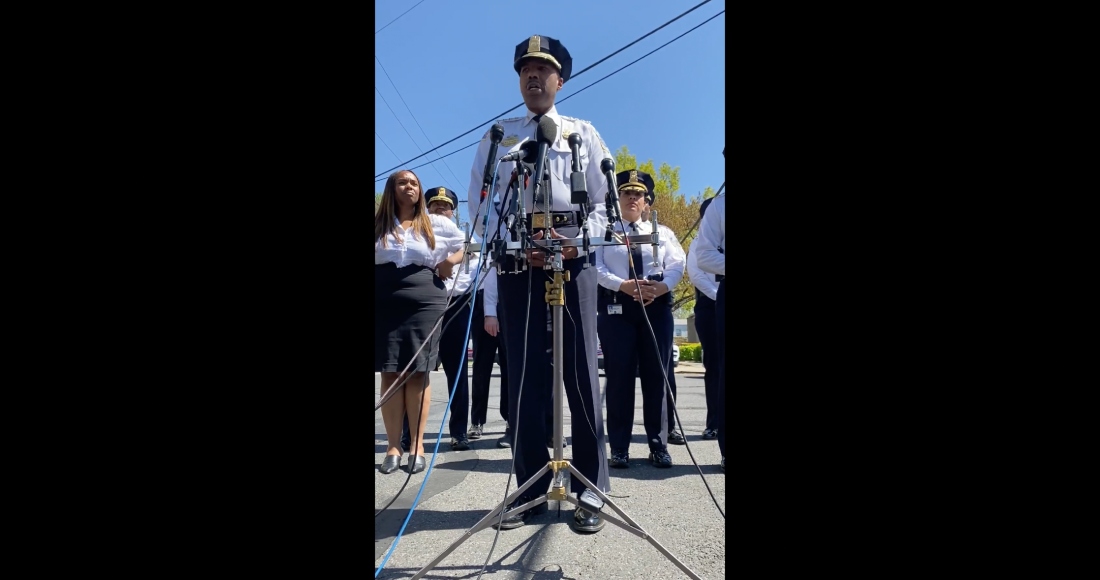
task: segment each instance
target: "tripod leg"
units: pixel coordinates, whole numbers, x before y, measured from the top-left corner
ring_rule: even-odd
[[[684,572],[688,577],[694,580],[703,580],[696,574],[667,550],[659,542],[632,520],[607,496],[588,480],[575,468],[571,464],[566,466],[566,470],[575,477],[604,502],[605,507],[611,507],[626,523],[622,522],[615,518],[601,512],[601,518],[649,542],[671,562]],[[581,506],[576,499],[571,496],[566,496],[564,500],[579,507]]]
[[[513,501],[537,481],[544,474],[550,470],[549,464],[534,474],[526,483],[507,496],[507,498],[461,536],[427,565],[418,571],[410,580],[415,580],[421,578],[436,566],[448,555],[475,533],[489,526],[497,520],[501,511],[505,509],[509,503]],[[547,501],[546,495],[541,496],[518,507],[515,511],[523,511]]]

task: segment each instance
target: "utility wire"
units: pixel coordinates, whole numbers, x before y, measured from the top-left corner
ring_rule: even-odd
[[[396,158],[400,159],[400,157],[396,155],[396,154],[380,136],[377,132],[376,130],[375,132],[376,136],[383,144],[394,156]]]
[[[412,136],[411,134],[403,124],[395,113],[379,90],[375,87],[376,92],[382,99],[387,108],[388,108],[406,134],[414,144],[417,149],[423,151]],[[432,165],[433,170],[435,170],[439,176],[441,180],[445,180],[441,172],[438,171],[438,168]],[[440,159],[429,162],[429,164],[433,164]]]
[[[722,11],[709,18],[705,21],[669,41],[650,52],[613,72],[570,95],[561,99],[556,102],[561,103],[606,79],[632,65],[649,56],[668,45],[717,17],[724,14],[725,10]],[[444,158],[474,146],[481,142],[480,140],[469,144],[457,150],[453,151],[438,158],[437,160]],[[388,177],[388,172],[383,172],[384,177],[380,177],[376,176],[376,182],[384,180]],[[483,124],[458,136],[460,137],[469,133],[484,125]],[[410,169],[415,169],[434,162],[432,161],[427,163],[416,166]],[[446,142],[442,145],[452,142],[458,138],[457,136],[456,138]],[[514,109],[514,108],[501,114],[498,118]],[[409,160],[410,162],[418,158],[419,156]],[[391,170],[401,166],[400,165],[391,169]]]
[[[376,175],[376,181],[379,176],[387,175],[392,171],[399,168],[460,138],[488,124],[521,107],[524,103],[522,102],[516,105],[486,121],[430,150],[382,172]],[[604,58],[589,66],[575,74],[571,75],[571,80],[576,78],[581,74],[614,55],[637,42],[645,38],[702,6],[712,0],[703,0],[705,1],[693,7],[657,28]]]
[[[403,16],[409,12],[425,0],[422,0],[419,2],[408,10],[407,10],[396,18],[385,25],[380,29],[376,31],[376,35],[379,33],[391,24],[395,22]]]
[[[429,145],[432,145],[431,139],[415,117],[411,109],[404,100],[403,97],[381,62],[376,55],[376,61],[383,71],[387,79],[397,94],[399,98],[422,133],[429,142]],[[449,166],[445,160],[444,164],[455,181],[456,184],[455,191],[461,191],[463,181],[457,177]]]

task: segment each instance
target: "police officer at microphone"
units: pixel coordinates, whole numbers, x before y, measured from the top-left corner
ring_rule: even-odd
[[[725,471],[725,448],[727,431],[725,423],[725,392],[729,388],[726,375],[725,296],[726,289],[725,278],[725,208],[726,196],[720,193],[712,202],[702,219],[697,237],[690,247],[690,251],[696,255],[695,259],[700,270],[715,275],[718,282],[718,288],[715,295],[715,311],[717,344],[715,350],[707,355],[708,361],[716,362],[718,367],[718,382],[720,386],[717,412],[717,438],[722,458],[721,467]]]
[[[494,190],[490,193],[510,206],[507,194],[513,170],[524,170],[517,176],[526,226],[535,243],[548,238],[582,238],[581,220],[587,220],[590,240],[602,240],[606,222],[604,201],[608,183],[600,170],[601,160],[612,157],[595,128],[587,121],[561,115],[554,106],[556,95],[571,74],[572,58],[560,40],[536,34],[518,43],[511,59],[527,112],[524,116],[499,121],[504,130],[497,157],[515,152],[540,135],[548,142],[544,176],[534,175],[532,169],[543,164],[532,158],[500,163]],[[553,272],[543,268],[550,256],[538,247],[526,250],[526,270],[517,271],[513,255],[504,256],[498,281],[502,329],[508,352],[509,421],[515,429],[513,444],[518,485],[522,485],[551,460],[545,414],[551,403],[553,385],[547,384],[541,364],[529,364],[524,374],[524,357],[544,354],[551,345],[547,344],[545,283],[553,280]],[[572,465],[603,492],[610,490],[606,458],[597,365],[596,299],[597,277],[595,268],[582,268],[588,257],[583,247],[568,246],[563,249],[563,269],[571,277],[564,284],[565,305],[562,320],[564,390],[571,416]],[[491,145],[491,130],[481,141],[472,166],[469,205],[471,215],[477,215],[486,165]],[[568,138],[573,134],[580,136],[578,159],[586,187],[588,205],[573,204],[570,183],[573,157]],[[598,512],[578,507],[570,526],[580,533],[596,533],[605,526]],[[546,495],[553,476],[548,471],[509,508]],[[520,527],[531,517],[545,512],[548,506],[544,503],[503,520],[502,530]],[[487,231],[509,241],[510,235],[493,212]],[[579,497],[586,488],[574,477],[570,487]],[[539,198],[534,197],[535,183],[540,183]]]
[[[635,370],[639,369],[643,404],[643,422],[651,464],[660,468],[672,467],[673,461],[667,449],[672,418],[664,379],[671,379],[671,352],[673,328],[671,291],[684,275],[686,256],[674,234],[667,226],[658,225],[659,243],[655,260],[652,245],[603,246],[596,249],[596,264],[599,275],[599,338],[604,350],[608,436],[611,450],[610,466],[621,468],[629,467],[629,445],[633,430],[635,399]],[[654,201],[654,179],[644,171],[630,170],[617,174],[621,221],[609,225],[619,237],[653,234],[653,223],[641,221],[642,211]]]

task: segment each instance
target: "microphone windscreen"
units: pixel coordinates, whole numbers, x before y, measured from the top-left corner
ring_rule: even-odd
[[[497,123],[491,127],[490,136],[492,143],[499,143],[502,139],[504,135],[504,129],[501,124]]]
[[[540,143],[552,143],[556,140],[557,134],[557,126],[552,118],[544,116],[540,120],[536,132],[536,140]]]

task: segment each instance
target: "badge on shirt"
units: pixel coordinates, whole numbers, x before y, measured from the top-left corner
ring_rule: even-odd
[[[623,310],[623,306],[620,304],[608,304],[608,315],[622,314]]]
[[[519,137],[515,135],[511,135],[504,138],[504,139],[500,144],[506,147],[510,147],[513,146],[519,142]]]

